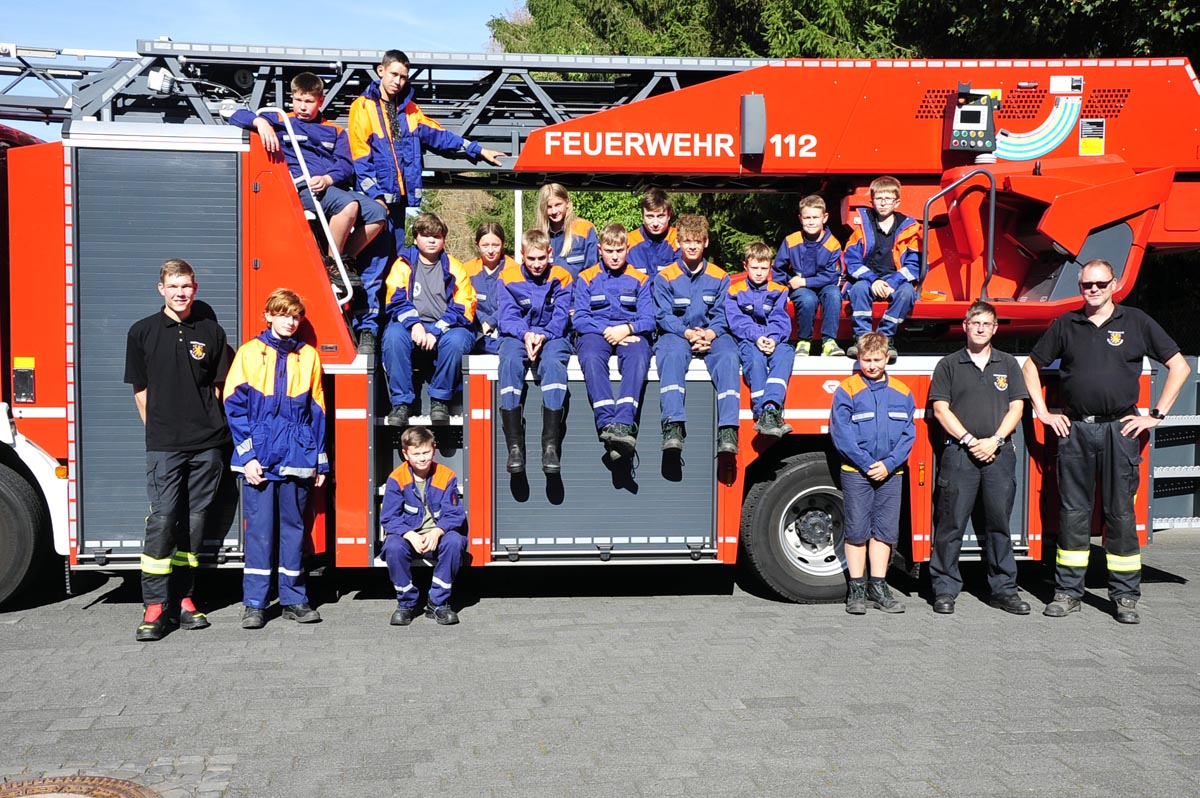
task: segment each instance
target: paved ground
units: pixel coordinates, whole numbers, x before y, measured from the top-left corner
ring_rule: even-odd
[[[168,796],[299,797],[391,795],[494,796],[1071,796],[1184,796],[1200,794],[1200,691],[1196,679],[1200,661],[1200,536],[1162,537],[1149,549],[1144,621],[1140,627],[1117,626],[1097,583],[1083,613],[1061,620],[1009,616],[965,595],[955,616],[937,616],[915,595],[905,616],[850,617],[838,606],[792,606],[744,592],[725,569],[509,569],[479,574],[463,586],[463,625],[445,629],[423,620],[404,630],[386,626],[391,607],[383,574],[320,588],[325,624],[303,627],[276,619],[258,633],[239,629],[239,586],[230,573],[210,582],[213,629],[176,633],[153,645],[133,642],[139,596],[124,580],[94,575],[77,581],[81,594],[65,600],[48,593],[0,613],[0,780],[81,773],[128,778]],[[1040,569],[1023,569],[1023,587],[1040,600],[1047,596]]]

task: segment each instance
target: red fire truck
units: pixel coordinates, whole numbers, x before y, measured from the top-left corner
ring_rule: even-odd
[[[884,172],[900,177],[905,212],[924,220],[926,260],[909,331],[945,332],[978,296],[996,304],[1005,333],[1033,336],[1079,302],[1075,284],[1081,264],[1098,256],[1115,264],[1119,300],[1133,288],[1146,253],[1200,246],[1200,85],[1187,59],[840,61],[588,59],[591,82],[538,81],[536,72],[580,68],[566,56],[415,56],[414,75],[424,110],[489,147],[520,153],[510,171],[430,159],[428,185],[535,187],[548,180],[592,188],[821,192],[845,226],[868,201],[867,183]],[[65,120],[61,143],[12,139],[5,153],[7,232],[3,240],[3,443],[0,447],[0,601],[22,587],[38,554],[53,551],[73,569],[137,569],[144,513],[143,432],[122,372],[126,329],[161,304],[153,283],[166,257],[184,257],[198,269],[199,296],[213,307],[233,342],[259,333],[264,296],[284,285],[306,296],[310,337],[325,361],[333,481],[318,494],[310,537],[312,561],[347,569],[381,565],[377,514],[383,482],[398,460],[398,429],[387,425],[382,373],[357,349],[286,166],[267,157],[256,138],[220,122],[230,104],[281,106],[288,77],[302,70],[318,71],[332,87],[326,114],[337,118],[371,75],[375,51],[314,51],[141,41],[137,51],[93,72],[79,71],[71,95],[35,102],[0,99],[0,115]],[[462,474],[472,565],[734,563],[742,558],[772,591],[801,602],[836,600],[844,594],[840,497],[828,428],[830,393],[852,370],[852,360],[814,357],[797,359],[784,414],[794,431],[778,441],[755,435],[744,391],[739,454],[714,459],[715,396],[701,365],[688,374],[689,437],[682,457],[659,453],[656,434],[644,434],[640,460],[610,463],[596,442],[588,409],[577,399],[568,414],[561,475],[507,475],[498,421],[497,359],[474,355],[465,363],[465,392],[450,425],[436,428],[440,458]],[[1057,521],[1052,440],[1029,421],[1020,435],[1019,500],[1011,532],[1020,555],[1039,560]],[[1195,395],[1181,397],[1164,464],[1143,465],[1143,485],[1162,482],[1162,521],[1151,517],[1150,489],[1137,495],[1138,530],[1195,522]],[[923,412],[907,474],[905,555],[916,564],[929,557],[939,432]],[[201,556],[205,564],[240,568],[242,548],[236,489],[231,479]],[[903,354],[891,371],[911,386],[922,409],[936,356]],[[643,430],[659,429],[654,368],[639,419]],[[571,395],[584,397],[581,373],[572,363]],[[1140,405],[1149,407],[1152,371],[1147,364]],[[538,418],[530,413],[528,437],[538,440]],[[451,65],[474,73],[442,78]]]

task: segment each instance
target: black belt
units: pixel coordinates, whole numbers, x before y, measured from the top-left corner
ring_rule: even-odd
[[[1136,409],[1130,409],[1129,411],[1113,415],[1083,415],[1071,412],[1066,412],[1065,415],[1073,421],[1081,421],[1087,423],[1093,423],[1100,424],[1118,421],[1128,415],[1138,415]]]

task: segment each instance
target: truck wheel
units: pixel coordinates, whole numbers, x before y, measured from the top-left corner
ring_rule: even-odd
[[[10,469],[0,466],[0,604],[19,592],[33,576],[47,520],[46,514],[37,494],[26,480]]]
[[[842,600],[846,592],[844,569],[842,496],[835,484],[825,454],[817,452],[798,455],[783,462],[773,480],[756,483],[748,492],[744,506],[740,536],[743,552],[751,569],[766,586],[783,598],[800,603],[828,603]]]

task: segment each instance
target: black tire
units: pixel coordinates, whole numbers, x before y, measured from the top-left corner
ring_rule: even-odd
[[[10,598],[20,593],[34,575],[45,541],[45,531],[48,521],[43,505],[33,487],[20,475],[8,468],[0,466],[0,605]]]
[[[766,587],[784,599],[799,603],[829,603],[843,600],[847,590],[844,570],[842,496],[836,484],[824,453],[814,452],[788,458],[779,466],[773,479],[758,482],[749,490],[744,504],[740,537],[742,551],[750,568]]]

